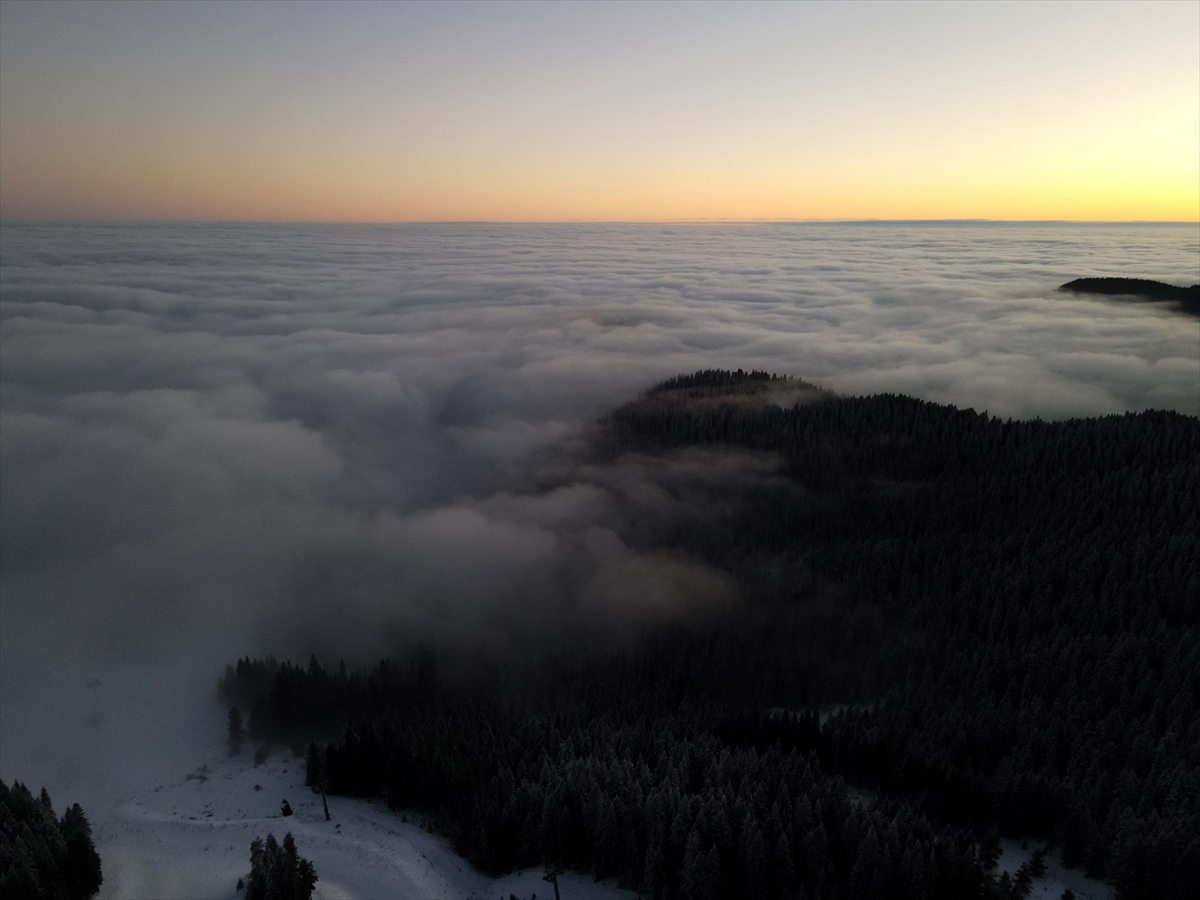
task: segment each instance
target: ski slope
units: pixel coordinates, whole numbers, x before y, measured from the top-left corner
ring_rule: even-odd
[[[248,749],[236,757],[215,758],[199,769],[133,795],[98,826],[95,834],[105,873],[100,898],[208,898],[237,900],[236,882],[248,873],[250,842],[257,836],[293,834],[301,855],[313,861],[319,878],[314,897],[336,900],[355,898],[466,898],[553,897],[553,887],[543,881],[540,867],[493,879],[480,872],[455,853],[444,838],[425,830],[419,817],[391,812],[381,803],[329,796],[330,821],[326,823],[320,798],[304,785],[304,761],[284,752],[255,767]],[[564,873],[558,880],[563,900],[630,900],[635,894],[575,873]],[[282,800],[288,799],[294,815],[281,816]]]

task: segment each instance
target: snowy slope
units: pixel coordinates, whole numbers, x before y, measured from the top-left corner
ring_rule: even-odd
[[[1052,851],[1045,854],[1046,872],[1045,876],[1033,879],[1030,897],[1034,900],[1058,900],[1067,888],[1073,889],[1077,900],[1112,900],[1114,893],[1112,888],[1106,884],[1086,877],[1080,869],[1067,869],[1062,865],[1060,852]],[[1002,854],[998,861],[998,870],[1015,876],[1021,866],[1031,858],[1032,852],[1041,842],[1034,842],[1025,846],[1018,841],[1003,838],[1001,842]]]
[[[331,822],[325,823],[319,797],[304,785],[304,761],[281,749],[256,768],[250,747],[230,758],[224,739],[226,710],[216,702],[211,675],[219,666],[200,660],[190,670],[174,662],[158,671],[138,665],[105,671],[103,679],[90,682],[72,672],[40,672],[0,681],[0,779],[48,789],[59,815],[68,804],[80,802],[91,824],[104,871],[101,898],[237,898],[236,881],[249,873],[249,845],[255,837],[292,832],[301,855],[313,861],[318,875],[317,898],[465,898],[553,897],[553,887],[543,881],[541,868],[492,879],[474,869],[439,837],[424,830],[413,815],[406,820],[377,803],[330,796]],[[559,876],[563,899],[628,900],[636,895],[577,873]],[[284,819],[279,811],[285,797],[295,814]]]
[[[254,837],[292,832],[301,855],[313,861],[319,877],[317,898],[461,898],[553,897],[553,887],[542,880],[540,868],[493,879],[479,872],[452,850],[446,840],[423,829],[416,818],[393,813],[381,804],[339,797],[328,798],[332,821],[325,821],[320,798],[304,786],[303,761],[288,754],[277,755],[256,767],[245,750],[239,757],[214,758],[206,767],[138,793],[97,826],[96,837],[105,870],[101,898],[237,898],[236,881],[249,871],[249,846]],[[568,872],[559,878],[564,899],[627,900],[635,894]],[[295,814],[285,819],[280,812],[283,799],[289,800]]]

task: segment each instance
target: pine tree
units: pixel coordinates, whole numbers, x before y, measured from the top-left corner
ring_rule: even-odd
[[[324,783],[323,758],[315,742],[310,742],[306,757],[306,770],[305,785],[311,787],[316,792],[322,792]]]
[[[76,804],[68,808],[61,820],[55,817],[49,793],[43,788],[37,798],[21,783],[15,781],[10,789],[0,781],[0,897],[40,900],[85,900],[97,892],[102,882],[101,862],[93,844],[90,827],[80,806]]]
[[[228,712],[227,721],[228,743],[231,755],[235,755],[239,752],[240,748],[246,737],[242,715],[236,707],[230,707]]]
[[[889,879],[886,870],[886,860],[882,852],[879,840],[873,826],[868,831],[860,845],[856,861],[851,872],[850,887],[850,895],[861,900],[883,900]]]
[[[90,825],[79,804],[73,804],[64,814],[60,823],[60,828],[65,842],[64,871],[69,897],[88,898],[98,891],[102,882],[101,860],[93,844]]]
[[[768,848],[760,827],[751,813],[747,813],[742,825],[738,859],[741,876],[741,887],[746,897],[766,897],[770,880],[770,858]]]
[[[271,833],[266,839],[256,838],[251,845],[251,871],[246,880],[245,900],[311,900],[318,877],[311,862],[299,856],[293,837],[287,832],[281,847]]]

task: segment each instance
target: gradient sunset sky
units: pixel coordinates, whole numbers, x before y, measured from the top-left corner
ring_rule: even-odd
[[[754,219],[947,219],[1200,220],[1200,3],[668,4],[28,3],[5,0],[0,5],[0,219],[21,220],[496,221]]]

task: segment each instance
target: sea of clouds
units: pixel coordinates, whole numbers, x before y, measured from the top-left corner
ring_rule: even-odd
[[[1200,278],[1200,229],[1193,225],[847,224],[773,225],[530,225],[309,226],[285,225],[4,226],[0,232],[0,761],[6,779],[45,759],[81,716],[98,728],[104,685],[144,683],[149,671],[169,693],[174,673],[210,688],[221,666],[244,653],[367,659],[411,640],[467,639],[489,647],[524,647],[590,633],[617,638],[640,625],[731,601],[732,586],[695,561],[639,551],[625,540],[630,517],[690,514],[639,464],[597,473],[578,461],[588,424],[663,377],[707,367],[756,368],[794,375],[841,393],[901,392],[1003,416],[1057,418],[1159,408],[1200,415],[1200,323],[1161,306],[1055,294],[1057,285],[1080,276],[1121,275],[1192,284]],[[87,776],[50,766],[45,777],[69,790]],[[691,459],[679,470],[720,472],[721,461]]]

